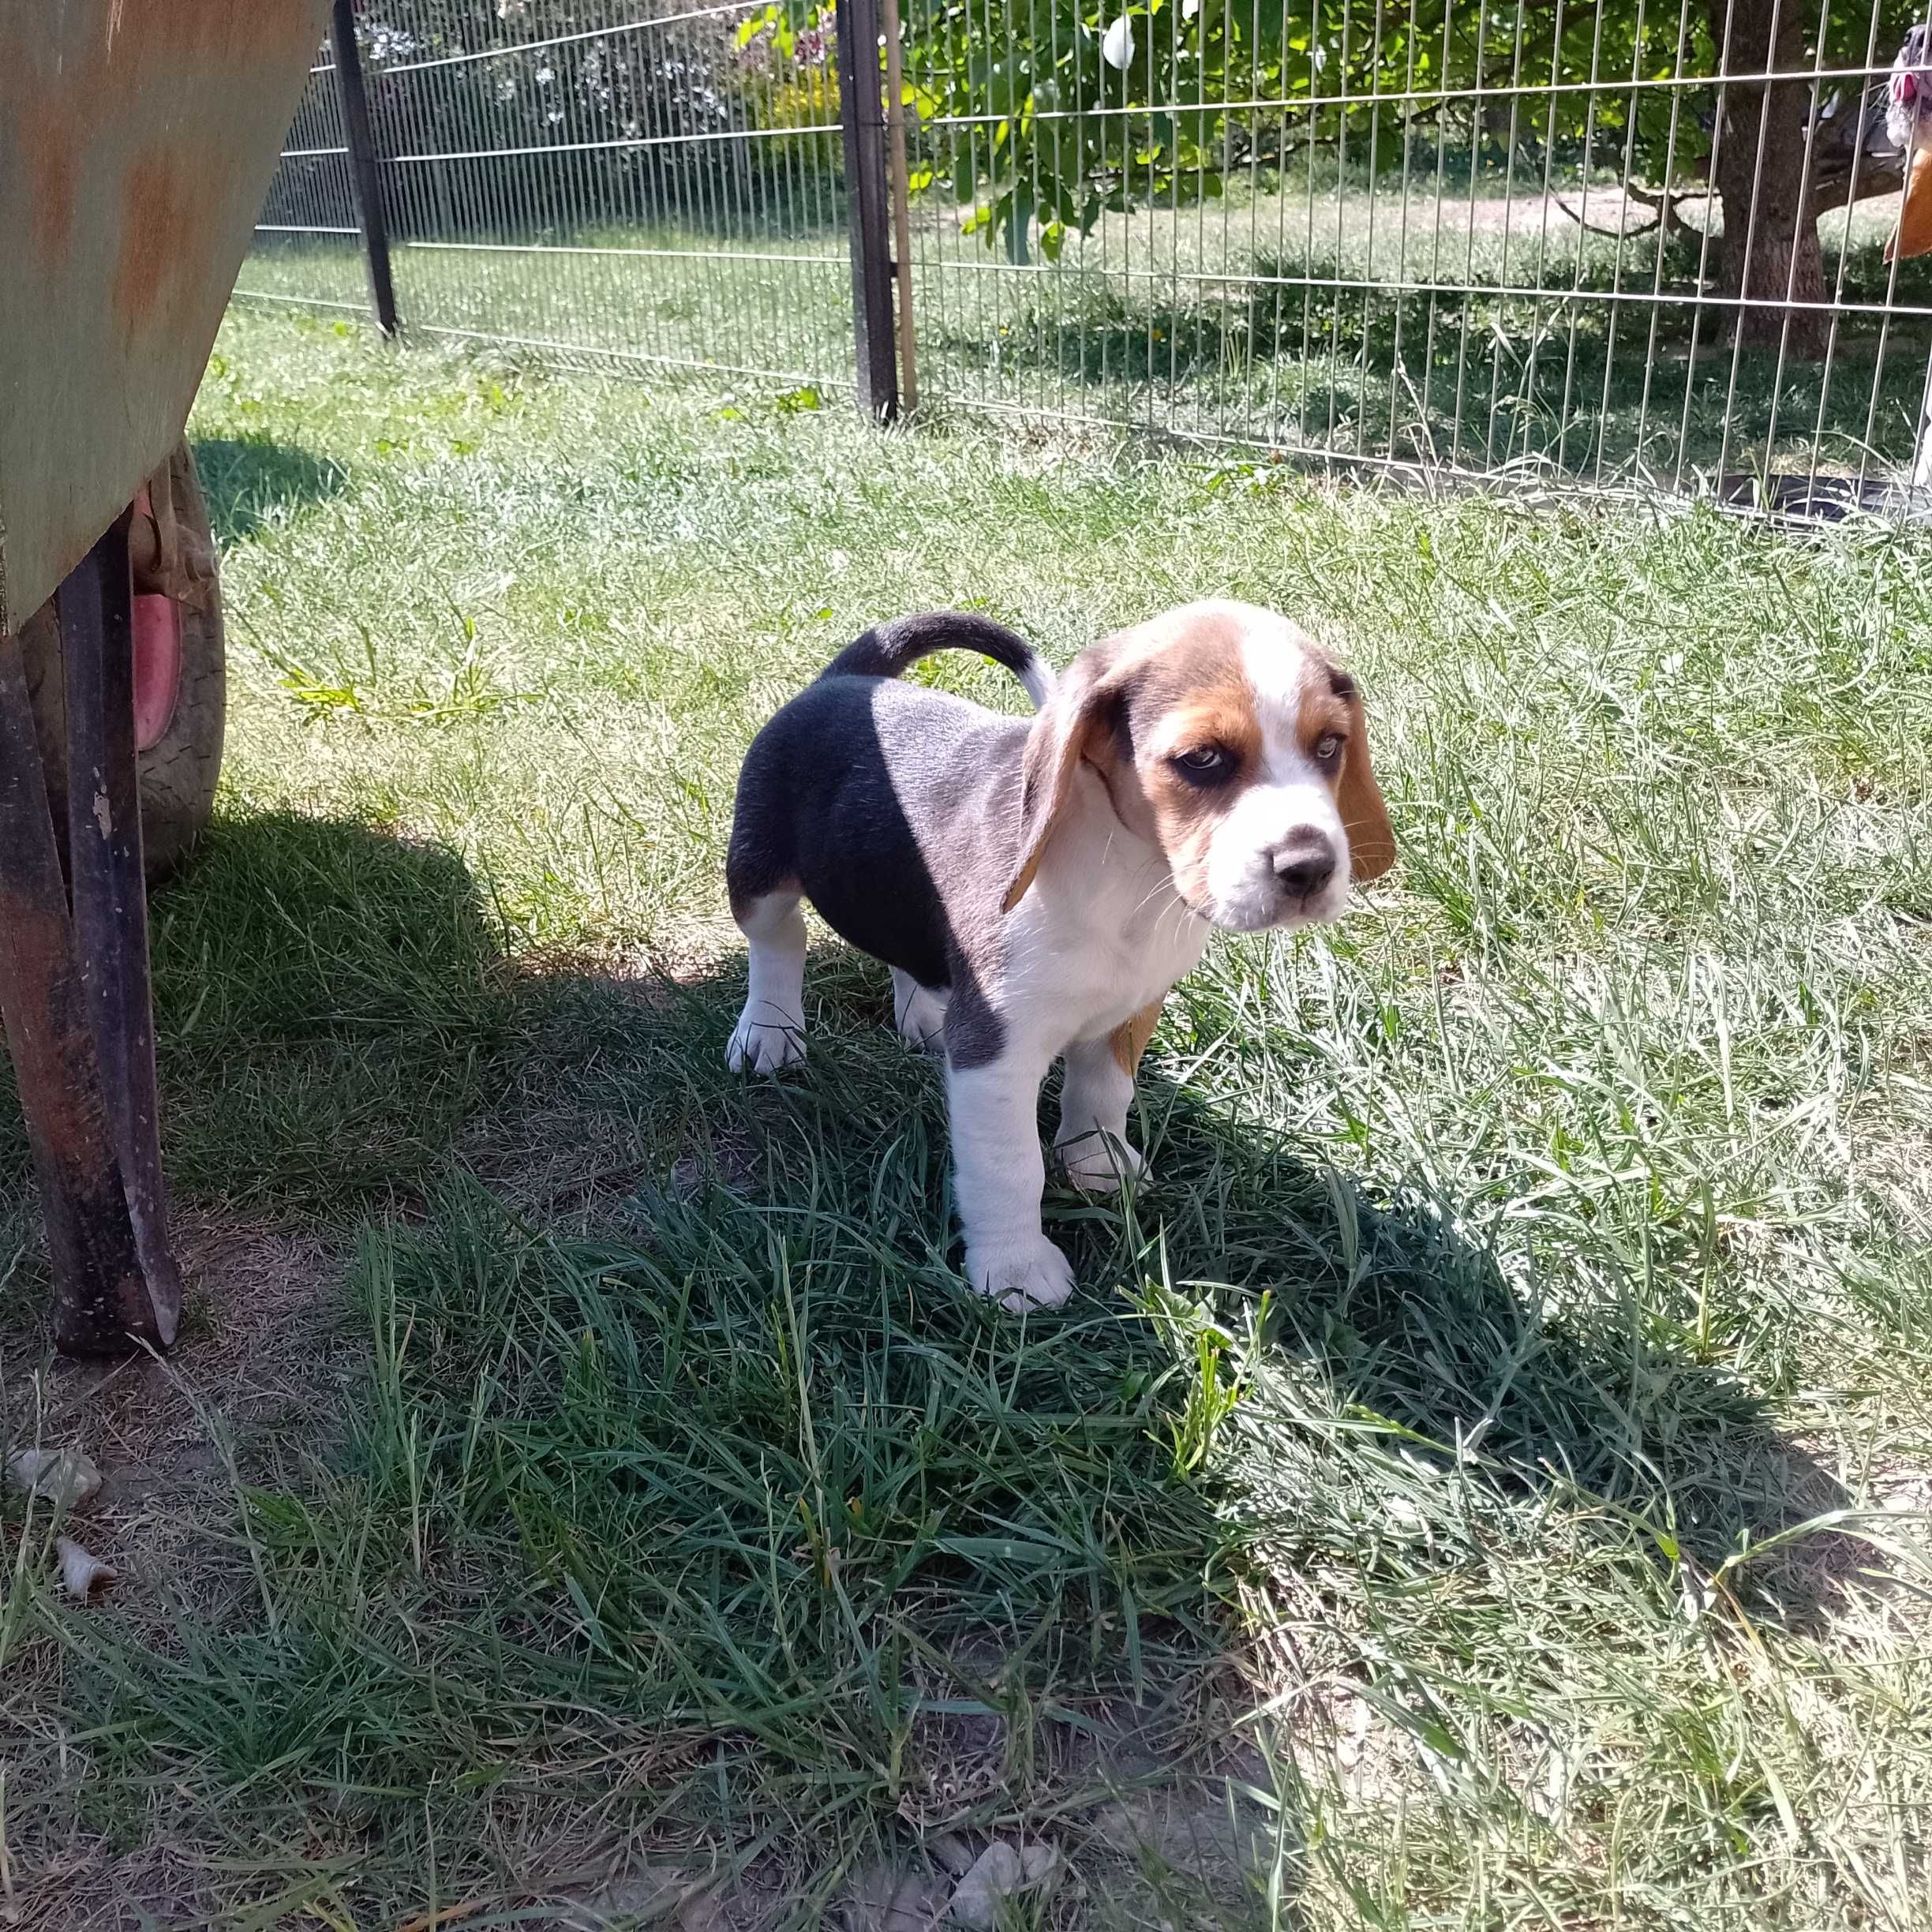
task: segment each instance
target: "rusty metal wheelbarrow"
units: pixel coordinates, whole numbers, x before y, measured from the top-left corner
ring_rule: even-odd
[[[0,16],[0,1003],[41,1190],[54,1286],[54,1337],[63,1350],[95,1354],[174,1341],[182,1295],[164,1211],[148,972],[145,877],[178,858],[210,811],[220,755],[223,697],[219,600],[207,517],[182,436],[188,412],[302,82],[323,34],[325,0],[48,0]]]

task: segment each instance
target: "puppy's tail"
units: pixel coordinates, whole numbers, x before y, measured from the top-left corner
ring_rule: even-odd
[[[986,656],[1011,671],[1022,684],[1037,710],[1043,706],[1054,687],[1052,671],[1022,638],[994,621],[968,612],[934,612],[899,618],[873,627],[841,651],[820,675],[897,677],[918,660],[947,649],[969,650]]]

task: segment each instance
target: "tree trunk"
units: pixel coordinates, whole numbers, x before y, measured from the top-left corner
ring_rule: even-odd
[[[1713,181],[1721,204],[1723,228],[1718,265],[1720,292],[1758,303],[1823,303],[1827,297],[1815,211],[1811,204],[1807,127],[1811,110],[1810,84],[1802,78],[1767,83],[1746,78],[1724,81],[1715,139]],[[1723,54],[1722,74],[1747,77],[1800,71],[1810,63],[1805,44],[1806,0],[1708,0],[1713,42]],[[1741,305],[1736,313],[1739,339],[1745,346],[1777,349],[1782,340],[1788,354],[1813,359],[1825,354],[1830,317],[1822,309]]]

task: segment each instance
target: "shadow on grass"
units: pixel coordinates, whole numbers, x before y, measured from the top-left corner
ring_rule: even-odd
[[[1193,283],[1186,296],[1145,298],[1078,278],[1017,314],[1003,312],[997,335],[955,330],[943,346],[965,365],[1102,390],[1153,391],[1191,427],[1189,406],[1207,413],[1216,432],[1410,462],[1492,470],[1516,465],[1602,480],[1722,467],[1728,473],[1798,460],[1795,451],[1815,440],[1825,470],[1910,466],[1931,339],[1921,317],[1847,315],[1828,365],[1762,350],[1732,353],[1730,314],[1719,304],[1695,305],[1695,253],[1677,249],[1657,301],[1646,262],[1588,260],[1551,273],[1541,291],[1477,285],[1470,293],[1360,286],[1363,270],[1327,259],[1259,257],[1249,275]],[[1883,303],[1888,282],[1875,247],[1852,250],[1843,298],[1848,304]],[[1425,263],[1414,279],[1458,280],[1460,263],[1432,272]],[[1915,283],[1895,291],[1901,305],[1926,299]],[[1147,406],[1126,401],[1121,419],[1133,421]]]
[[[1082,1282],[1133,1284],[1151,1276],[1230,1292],[1234,1309],[1271,1303],[1257,1338],[1265,1359],[1291,1360],[1319,1378],[1336,1411],[1408,1437],[1418,1455],[1456,1450],[1520,1494],[1554,1485],[1629,1512],[1705,1564],[1843,1502],[1836,1483],[1773,1426],[1763,1404],[1726,1371],[1702,1358],[1694,1333],[1621,1295],[1577,1297],[1565,1309],[1543,1306],[1507,1279],[1495,1254],[1458,1232],[1459,1204],[1420,1196],[1398,1177],[1348,1177],[1311,1159],[1306,1148],[1219,1113],[1193,1090],[1165,1081],[1155,1062],[1140,1080],[1135,1136],[1147,1135],[1159,1178],[1131,1208],[1050,1190],[1048,1230],[1069,1249]],[[833,1028],[800,1080],[742,1089],[712,1069],[742,998],[736,976],[680,990],[674,1005],[656,1013],[580,1013],[565,1037],[601,1037],[600,1078],[672,1099],[652,1171],[689,1174],[698,1166],[773,1206],[821,1196],[833,1148],[864,1178],[845,1205],[949,1280],[957,1246],[943,1215],[945,1128],[937,1072],[897,1049],[882,974],[858,955],[833,947],[814,952],[813,990]],[[1050,1080],[1039,1121],[1049,1134],[1057,1099]],[[582,993],[555,989],[570,1010]]]
[[[219,819],[153,906],[152,954],[165,1163],[175,1189],[244,1212],[266,1211],[327,1224],[418,1192],[484,1098],[484,1071],[504,1020],[497,942],[466,868],[447,851],[391,838],[353,823],[275,814]],[[15,1090],[9,1072],[0,1073],[0,1193],[23,1239],[33,1227],[28,1155]],[[45,1284],[35,1228],[6,1294],[22,1316],[39,1305]]]
[[[183,1192],[326,1217],[396,1200],[429,1211],[365,1234],[355,1275],[370,1365],[339,1451],[240,1493],[241,1534],[208,1559],[238,1584],[223,1610],[174,1622],[165,1645],[46,1607],[93,1750],[83,1803],[96,1828],[127,1831],[149,1792],[190,1782],[245,1862],[310,1829],[301,1898],[323,1906],[351,1870],[360,1899],[415,1908],[433,1847],[453,1895],[559,1868],[542,1820],[560,1801],[688,1874],[738,1863],[794,1925],[815,1924],[868,1862],[923,1874],[945,1836],[1047,1833],[1089,1879],[1208,1924],[1241,1923],[1250,1863],[1291,1896],[1305,1869],[1297,1816],[1244,1814],[1226,1780],[1257,1776],[1244,1734],[1244,1601],[1258,1581],[1339,1563],[1373,1587],[1453,1589],[1485,1513],[1565,1515],[1656,1586],[1831,1504],[1829,1483],[1745,1390],[1640,1309],[1539,1309],[1455,1229],[1453,1204],[1416,1198],[1395,1176],[1346,1179],[1148,1070],[1141,1105],[1160,1179],[1128,1205],[1054,1193],[1048,1221],[1091,1292],[1023,1324],[964,1293],[952,1267],[940,1082],[891,1035],[885,974],[843,949],[815,954],[807,984],[813,1055],[803,1076],[748,1084],[724,1074],[722,1046],[743,990],[741,962],[693,983],[506,970],[474,884],[454,856],[345,824],[271,816],[222,824],[157,917],[156,972],[171,1167]],[[1129,1803],[1185,1783],[1195,1851],[1150,1842]],[[6,1175],[25,1181],[10,1114]]]
[[[156,900],[153,940],[157,1035],[170,1168],[176,1187],[243,1205],[269,1204],[322,1220],[420,1189],[483,1099],[485,1071],[503,1024],[500,941],[465,866],[447,849],[384,835],[355,823],[279,813],[221,820],[198,848],[191,866]]]
[[[1505,1494],[1604,1507],[1607,1533],[1618,1539],[1634,1528],[1666,1556],[1674,1544],[1696,1566],[1713,1568],[1734,1552],[1846,1502],[1838,1483],[1773,1425],[1763,1404],[1735,1379],[1700,1356],[1694,1334],[1623,1295],[1546,1307],[1507,1280],[1494,1253],[1456,1230],[1458,1205],[1372,1176],[1347,1177],[1314,1164],[1294,1143],[1235,1129],[1190,1091],[1155,1077],[1142,1083],[1140,1105],[1152,1134],[1158,1183],[1136,1211],[1143,1226],[1156,1216],[1174,1277],[1222,1284],[1274,1302],[1262,1335],[1267,1354],[1325,1391],[1332,1414],[1368,1432],[1382,1430],[1441,1477],[1475,1466]],[[1787,1593],[1780,1608],[1802,1616],[1814,1605]]]
[[[250,540],[267,522],[280,522],[310,506],[343,492],[347,486],[347,474],[340,464],[296,445],[253,436],[237,439],[214,438],[196,440],[193,447],[216,543],[225,547]]]

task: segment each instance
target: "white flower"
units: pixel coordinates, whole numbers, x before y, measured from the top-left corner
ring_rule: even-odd
[[[1103,38],[1101,52],[1106,62],[1118,71],[1125,72],[1133,60],[1135,51],[1135,39],[1130,17],[1122,14],[1107,28]]]

